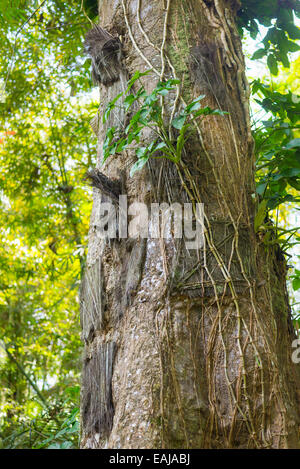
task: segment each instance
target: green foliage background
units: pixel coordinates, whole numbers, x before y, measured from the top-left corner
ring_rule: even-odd
[[[82,45],[85,33],[90,27],[90,20],[97,22],[97,6],[95,0],[49,0],[37,2],[32,0],[0,0],[0,39],[2,53],[0,57],[0,93],[5,94],[0,101],[0,221],[0,371],[1,375],[0,408],[0,445],[5,448],[76,448],[78,444],[78,408],[81,360],[78,290],[85,261],[86,242],[91,204],[91,192],[83,182],[84,171],[95,165],[96,141],[88,122],[96,112],[99,103],[91,95],[90,62],[84,57]],[[252,58],[268,65],[271,74],[263,81],[257,79],[252,82],[253,99],[264,112],[264,118],[253,122],[257,161],[257,194],[259,205],[256,226],[267,249],[270,244],[277,244],[295,260],[299,239],[297,227],[288,227],[285,222],[288,210],[297,210],[299,198],[300,152],[299,124],[300,102],[295,81],[299,75],[292,69],[295,78],[290,89],[284,71],[296,58],[291,54],[299,50],[300,30],[294,23],[298,3],[291,1],[269,0],[263,2],[244,0],[239,15],[238,23],[241,34],[255,38],[260,34],[260,25],[264,25],[266,33]],[[296,269],[290,271],[295,292],[300,287],[300,271]],[[300,324],[295,307],[295,325]]]
[[[28,1],[10,2],[1,0],[0,37],[2,52],[0,60],[1,76],[6,86],[6,99],[0,106],[0,158],[1,162],[0,185],[1,194],[0,263],[1,272],[0,291],[0,331],[1,411],[0,415],[2,443],[3,447],[76,447],[78,442],[78,409],[81,344],[80,337],[78,295],[81,273],[84,266],[86,240],[91,203],[91,194],[84,186],[82,179],[87,168],[95,164],[95,141],[88,122],[98,106],[85,93],[90,90],[89,65],[83,54],[82,46],[84,35],[90,24],[80,1],[46,1],[14,39],[20,27],[38,6],[38,2]]]

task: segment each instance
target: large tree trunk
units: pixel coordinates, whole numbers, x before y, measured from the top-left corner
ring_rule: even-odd
[[[125,89],[127,79],[137,70],[144,71],[152,67],[154,71],[142,79],[146,90],[151,90],[159,80],[177,77],[181,80],[180,95],[171,94],[165,108],[166,120],[171,115],[175,102],[177,113],[187,101],[205,93],[204,105],[229,111],[227,116],[207,116],[195,129],[185,147],[182,163],[176,165],[166,160],[152,160],[148,166],[130,178],[129,169],[134,161],[133,152],[128,151],[107,161],[103,171],[109,177],[119,177],[119,171],[125,168],[125,192],[129,202],[204,202],[206,234],[203,249],[187,249],[184,242],[176,239],[102,240],[97,236],[96,221],[100,203],[107,197],[95,189],[90,228],[88,262],[81,297],[83,338],[85,345],[82,385],[82,448],[298,448],[299,408],[299,372],[291,361],[293,333],[290,323],[285,281],[285,262],[277,248],[266,248],[254,231],[253,224],[257,204],[254,200],[253,144],[249,127],[248,90],[240,41],[235,25],[235,2],[220,0],[102,0],[99,7],[102,27],[116,37],[121,37],[123,56],[118,78],[100,85],[101,101],[98,119],[94,120],[99,138],[99,164],[102,158],[101,146],[107,127],[127,120],[122,112],[111,115],[109,124],[102,125],[102,114],[108,102]],[[145,142],[152,136],[144,133]]]

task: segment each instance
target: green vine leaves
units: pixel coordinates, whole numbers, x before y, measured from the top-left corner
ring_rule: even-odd
[[[264,244],[271,244],[279,243],[283,249],[288,249],[299,243],[298,226],[289,230],[278,227],[278,214],[276,218],[276,222],[273,228],[273,237],[270,241],[271,227],[269,222],[265,222],[268,218],[268,212],[274,210],[278,213],[279,208],[289,203],[293,203],[297,206],[300,200],[299,194],[300,188],[300,140],[297,136],[299,132],[300,97],[290,92],[282,93],[270,86],[264,84],[259,80],[255,80],[252,84],[252,93],[257,95],[256,101],[266,113],[267,120],[261,121],[260,126],[256,128],[253,134],[255,141],[256,163],[256,180],[257,184],[256,191],[260,199],[259,205],[254,225],[256,232],[264,232]]]
[[[238,22],[240,34],[243,36],[243,30],[248,30],[254,40],[258,34],[262,34],[262,30],[259,25],[264,26],[266,33],[261,42],[262,47],[255,51],[251,59],[256,60],[267,56],[267,65],[272,75],[278,76],[280,62],[284,67],[289,68],[290,64],[290,54],[299,51],[300,47],[297,42],[300,38],[300,31],[295,20],[300,17],[299,3],[295,1],[280,2],[276,0],[270,0],[263,2],[259,2],[251,0],[243,0],[241,7],[238,13]]]
[[[136,144],[135,151],[137,160],[130,170],[130,176],[132,177],[136,171],[141,170],[150,158],[165,158],[176,164],[180,161],[184,145],[192,131],[194,121],[201,117],[213,114],[217,114],[222,116],[229,113],[216,109],[211,109],[209,106],[201,107],[201,101],[206,95],[200,95],[189,104],[172,120],[171,125],[176,131],[177,137],[175,138],[171,135],[168,125],[166,125],[164,117],[164,99],[181,81],[174,79],[170,79],[166,81],[159,81],[149,95],[142,84],[136,93],[131,92],[134,84],[143,76],[147,75],[151,71],[141,72],[137,71],[128,82],[126,91],[118,94],[107,106],[103,116],[103,123],[107,122],[108,118],[115,107],[119,105],[118,102],[123,95],[127,95],[121,105],[126,113],[131,112],[133,108],[138,109],[133,112],[128,125],[125,129],[121,131],[114,126],[107,129],[103,147],[103,164],[110,155],[117,155],[134,143]],[[144,128],[147,127],[153,131],[155,138],[146,146],[140,146],[141,135]]]

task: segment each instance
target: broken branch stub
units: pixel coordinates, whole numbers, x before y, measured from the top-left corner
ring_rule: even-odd
[[[86,36],[84,45],[86,52],[92,59],[92,77],[95,84],[99,84],[101,83],[106,86],[110,86],[115,82],[119,80],[121,65],[122,48],[119,38],[116,38],[96,24],[93,29],[88,32]]]

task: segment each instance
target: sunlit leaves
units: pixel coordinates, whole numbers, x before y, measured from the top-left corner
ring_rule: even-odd
[[[292,275],[292,285],[294,290],[296,291],[300,289],[300,270],[296,269],[295,270],[294,275]]]
[[[9,345],[12,355],[41,390],[49,404],[49,411],[41,413],[35,392],[15,364],[7,356],[1,370],[3,390],[0,413],[3,436],[10,434],[3,444],[9,447],[37,447],[41,441],[60,432],[60,425],[73,410],[75,403],[60,401],[65,388],[78,382],[80,346],[78,291],[88,228],[91,198],[81,182],[86,169],[95,163],[95,143],[88,122],[97,111],[97,106],[83,93],[90,89],[89,64],[83,60],[82,42],[85,31],[89,28],[89,22],[81,10],[81,2],[60,2],[51,0],[26,24],[17,37],[15,55],[13,49],[18,28],[37,6],[36,2],[26,2],[25,16],[15,15],[13,10],[18,7],[17,2],[7,2],[8,9],[0,13],[7,20],[0,22],[0,37],[2,48],[0,60],[1,73],[7,80],[6,102],[0,104],[0,160],[1,164],[0,181],[1,196],[0,265],[1,274],[0,291],[0,332]],[[77,446],[75,426],[73,437],[66,431],[53,440],[53,444],[64,445],[67,439]],[[7,412],[14,416],[7,419]]]
[[[267,201],[264,199],[259,205],[256,215],[254,223],[254,227],[255,231],[258,231],[264,220],[266,215],[266,211]]]
[[[300,191],[300,138],[294,138],[295,133],[300,127],[300,102],[294,99],[291,92],[283,94],[273,90],[269,87],[256,80],[253,84],[253,93],[260,93],[263,99],[257,100],[265,110],[270,113],[270,118],[262,123],[263,127],[255,132],[257,158],[258,180],[258,193],[268,200],[268,206],[271,210],[288,201],[299,201],[299,196],[294,194],[289,187]]]
[[[246,0],[242,2],[242,7],[238,13],[239,19],[240,32],[242,33],[242,27],[248,30],[252,38],[256,38],[259,31],[259,24],[268,28],[266,33],[261,42],[263,47],[254,52],[252,59],[255,60],[266,57],[268,66],[272,75],[278,75],[278,67],[279,63],[288,68],[290,64],[289,59],[289,54],[299,51],[300,47],[295,41],[300,39],[300,30],[294,23],[294,13],[299,15],[299,8],[296,1],[292,1],[284,3],[277,0],[269,0],[262,2],[258,2],[254,0]]]
[[[254,133],[257,162],[257,171],[256,175],[257,183],[256,191],[259,196],[260,202],[254,223],[256,231],[264,232],[263,241],[266,246],[276,245],[281,247],[281,250],[287,254],[294,253],[300,244],[299,227],[283,228],[278,222],[279,213],[287,213],[287,207],[298,207],[300,200],[300,140],[299,136],[300,126],[300,98],[290,91],[280,92],[269,85],[263,84],[259,79],[253,82],[252,91],[258,96],[256,100],[266,112],[267,120],[261,121],[261,126],[256,129]],[[300,285],[299,270],[295,269],[291,277],[291,284],[294,291],[298,290]],[[269,213],[273,214],[273,223],[268,222],[265,226],[265,220],[270,217]],[[296,326],[300,318],[294,314]]]

